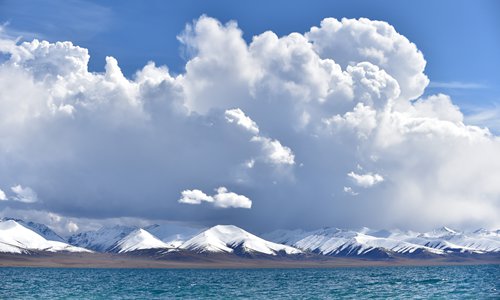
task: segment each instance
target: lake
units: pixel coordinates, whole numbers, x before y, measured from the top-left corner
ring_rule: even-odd
[[[374,298],[384,299],[389,298],[434,298],[451,299],[455,298],[500,299],[500,265],[477,265],[473,266],[390,267],[373,267],[322,269],[189,269],[182,270],[162,269],[74,269],[52,268],[0,268],[0,299],[170,299],[174,298],[193,299],[232,299],[236,298],[259,299],[283,299]]]

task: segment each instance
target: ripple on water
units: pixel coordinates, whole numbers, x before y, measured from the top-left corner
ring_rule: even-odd
[[[0,299],[169,299],[173,298],[196,299],[220,299],[243,298],[251,299],[330,298],[341,298],[348,299],[371,298],[379,299],[392,298],[402,299],[409,298],[442,298],[451,299],[474,298],[487,298],[500,299],[499,284],[500,265],[486,265],[482,266],[413,267],[348,268],[328,269],[285,269],[245,270],[184,270],[110,269],[59,269],[37,268],[0,268]]]

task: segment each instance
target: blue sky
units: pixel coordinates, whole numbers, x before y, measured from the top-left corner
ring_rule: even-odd
[[[465,112],[474,112],[474,106],[500,106],[499,92],[500,70],[500,3],[494,0],[466,1],[462,0],[436,1],[294,1],[292,6],[289,1],[157,1],[85,1],[81,0],[61,1],[44,0],[34,1],[0,0],[0,21],[9,23],[9,27],[27,38],[42,37],[50,41],[69,40],[90,50],[91,55],[90,70],[103,71],[105,56],[110,55],[118,59],[125,74],[130,75],[151,60],[166,65],[175,72],[182,72],[185,62],[176,37],[184,28],[186,24],[204,14],[225,22],[235,19],[244,32],[244,37],[248,42],[255,35],[270,29],[279,35],[284,35],[294,31],[303,33],[326,17],[345,18],[365,17],[388,22],[418,46],[427,61],[426,73],[435,85],[431,85],[431,92],[443,91],[455,97],[454,101],[460,104]]]
[[[500,138],[500,1],[112,1],[54,0],[24,1],[0,0],[0,149],[0,215],[43,218],[50,213],[61,216],[48,221],[84,226],[87,221],[133,218],[142,222],[173,221],[210,225],[229,223],[260,231],[282,228],[351,227],[362,226],[425,229],[444,225],[462,227],[499,226],[500,198]]]

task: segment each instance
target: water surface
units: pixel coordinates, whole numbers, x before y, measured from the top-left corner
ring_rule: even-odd
[[[326,269],[248,269],[226,270],[176,270],[154,269],[73,269],[51,268],[0,268],[0,299],[171,299],[175,298],[196,299],[229,299],[236,298],[259,299],[324,299],[345,298],[349,299],[370,298],[374,299],[397,298],[420,298],[461,299],[465,298],[482,299],[500,299],[500,265],[484,265],[480,266],[389,267],[346,268]]]

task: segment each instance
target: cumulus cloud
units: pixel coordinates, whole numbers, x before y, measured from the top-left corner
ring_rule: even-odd
[[[261,144],[264,151],[266,155],[265,160],[271,163],[279,165],[279,164],[292,165],[295,163],[294,159],[294,155],[291,149],[287,147],[282,145],[278,140],[274,140],[266,137],[255,136],[250,140]]]
[[[0,189],[0,201],[4,201],[8,199],[7,198],[6,195],[4,191]]]
[[[360,62],[369,62],[381,68],[397,81],[401,89],[401,99],[405,101],[417,98],[422,94],[429,81],[427,76],[423,73],[426,63],[422,53],[417,49],[416,45],[398,33],[394,27],[384,21],[373,21],[365,18],[355,19],[345,19],[339,20],[332,18],[325,18],[319,27],[312,27],[306,36],[313,44],[316,51],[323,57],[332,59],[344,67]]]
[[[226,110],[225,113],[226,120],[230,123],[235,123],[240,126],[247,130],[253,134],[256,135],[259,133],[259,129],[257,125],[250,117],[246,116],[242,110],[238,108],[236,109]]]
[[[424,69],[427,62],[416,46],[387,22],[362,19],[326,19],[306,32],[278,36],[270,30],[254,36],[250,42],[243,40],[242,31],[234,21],[225,24],[203,15],[187,27],[178,37],[188,56],[184,72],[174,76],[167,67],[149,63],[129,78],[123,75],[118,61],[110,55],[104,63],[104,72],[88,72],[88,64],[91,52],[70,42],[18,41],[5,33],[0,34],[0,50],[5,58],[0,67],[0,183],[13,187],[14,198],[28,202],[43,199],[35,204],[41,209],[61,215],[92,219],[118,218],[124,215],[145,219],[164,219],[203,223],[232,223],[254,230],[268,230],[274,227],[355,226],[425,228],[437,226],[499,226],[500,172],[500,139],[486,128],[470,125],[450,96],[442,94],[422,96],[428,82]],[[252,210],[236,210],[230,214],[223,210],[209,210],[200,205],[178,205],[178,191],[187,186],[198,186],[200,190],[184,190],[180,203],[206,203],[221,207],[249,207],[255,204]],[[243,190],[249,198],[221,189],[214,195],[206,195],[202,191],[221,185]],[[357,187],[373,187],[369,193],[359,193],[354,201],[342,201],[359,191]],[[19,205],[10,201],[1,201],[2,207]],[[355,169],[357,163],[376,174]],[[284,181],[282,169],[289,175]],[[331,194],[344,190],[332,199]]]
[[[366,188],[371,187],[384,181],[384,179],[381,175],[374,173],[376,174],[370,173],[363,174],[359,174],[352,172],[351,172],[347,174],[350,178],[352,178],[355,183],[359,186]]]
[[[346,128],[353,130],[357,134],[359,138],[367,138],[377,125],[376,115],[376,111],[369,106],[367,106],[362,103],[358,103],[354,108],[353,111],[346,112],[343,116],[339,115],[336,115],[330,118],[323,120],[326,125],[334,130],[338,127],[341,131]]]
[[[192,190],[185,190],[181,192],[182,197],[177,201],[180,203],[196,205],[206,202],[212,203],[215,207],[224,208],[245,208],[249,209],[252,205],[252,201],[245,196],[230,192],[224,187],[220,187],[216,189],[216,194],[212,196],[207,195],[201,191],[196,189]]]
[[[238,208],[243,208],[250,209],[252,205],[252,201],[245,196],[236,194],[237,193],[230,192],[224,187],[219,187],[217,190],[217,194],[214,195],[214,204],[216,207],[227,208],[231,207]]]
[[[259,128],[255,122],[250,117],[246,116],[242,110],[238,108],[239,109],[226,110],[225,113],[226,120],[230,123],[235,123],[254,135],[250,141],[260,144],[264,155],[263,160],[276,165],[293,165],[295,157],[292,151],[289,147],[283,146],[278,140],[274,140],[270,138],[261,136],[259,134]],[[255,160],[252,159],[247,165],[250,169],[254,166]]]
[[[15,196],[12,197],[12,201],[13,200],[26,203],[33,203],[38,201],[38,197],[34,190],[29,187],[24,187],[20,185],[16,185],[16,186],[11,187],[11,191],[15,193]]]
[[[179,199],[179,203],[190,204],[200,204],[204,201],[209,202],[214,202],[214,201],[213,197],[207,195],[200,190],[196,189],[192,189],[194,190],[185,190],[181,192],[182,197],[183,198]]]

